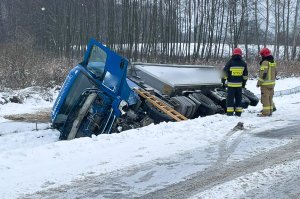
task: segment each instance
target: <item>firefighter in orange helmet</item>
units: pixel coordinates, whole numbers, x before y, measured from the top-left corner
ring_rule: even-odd
[[[263,108],[261,114],[258,114],[258,116],[263,117],[272,115],[272,113],[275,109],[273,102],[274,89],[275,85],[276,77],[276,62],[275,62],[270,50],[267,48],[263,48],[260,52],[262,59],[260,62],[260,66],[259,75],[258,79],[257,86],[261,88],[261,102],[263,106]]]
[[[232,53],[232,57],[231,58],[226,64],[223,70],[223,77],[222,79],[223,87],[225,87],[225,82],[227,79],[227,93],[228,91],[226,104],[227,108],[227,116],[231,116],[235,113],[236,116],[241,116],[242,111],[243,111],[241,102],[242,100],[242,88],[244,88],[245,87],[248,76],[247,64],[243,61],[242,56],[242,50],[239,48],[235,48]]]

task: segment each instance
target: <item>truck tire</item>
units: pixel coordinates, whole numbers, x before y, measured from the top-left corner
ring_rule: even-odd
[[[200,102],[200,104],[199,108],[197,112],[198,116],[212,115],[216,113],[218,109],[217,105],[209,98],[203,94],[201,93],[193,93],[192,95],[196,100]]]
[[[256,106],[259,102],[259,98],[250,91],[246,89],[243,89],[243,93],[250,101],[250,105],[252,106]]]
[[[175,96],[177,97],[172,97],[170,101],[176,103],[176,105],[174,109],[180,113],[188,118],[192,118],[197,110],[199,106],[199,105],[193,101],[193,100],[185,96]]]
[[[185,100],[182,99],[182,96],[175,96],[177,97],[173,97],[170,99],[171,103],[175,105],[174,108],[177,111],[183,115],[186,116],[188,111],[189,105],[187,105]]]
[[[210,98],[213,99],[214,102],[219,105],[225,110],[226,110],[226,106],[227,92],[225,90],[216,88],[216,89],[210,91],[209,94]]]
[[[246,107],[247,109],[250,104],[250,100],[247,98],[248,97],[243,94],[242,95],[242,102],[241,100],[242,108],[246,109]]]
[[[147,101],[145,101],[144,105],[144,109],[147,113],[148,116],[153,120],[155,124],[165,121],[172,121],[172,118],[166,114],[161,111],[149,102]]]
[[[226,113],[226,109],[224,109],[221,105],[217,105],[217,107],[218,109],[216,113],[221,114],[225,114]]]

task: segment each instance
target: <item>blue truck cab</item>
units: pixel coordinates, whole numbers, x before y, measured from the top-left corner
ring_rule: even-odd
[[[83,61],[70,71],[63,85],[51,111],[52,126],[60,131],[60,139],[72,139],[76,137],[89,136],[93,134],[110,133],[112,129],[116,119],[120,117],[126,108],[135,105],[140,98],[133,92],[132,88],[138,86],[126,78],[128,65],[129,61],[125,58],[112,51],[100,43],[93,39],[91,39],[88,45]]]

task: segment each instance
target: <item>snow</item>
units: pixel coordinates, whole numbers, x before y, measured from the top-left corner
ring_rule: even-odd
[[[254,172],[235,179],[220,185],[218,185],[213,188],[203,192],[191,197],[191,199],[202,198],[208,198],[212,199],[219,198],[245,198],[245,193],[250,192],[256,189],[261,186],[268,187],[264,190],[260,190],[266,196],[262,198],[275,198],[272,194],[270,197],[270,193],[274,192],[277,194],[276,198],[286,198],[285,195],[279,193],[274,190],[272,190],[272,186],[274,182],[278,182],[279,185],[284,182],[288,176],[296,176],[296,178],[299,178],[299,174],[300,168],[299,169],[300,160],[290,162],[271,167],[258,172]],[[248,198],[254,198],[255,194],[253,196]]]
[[[222,158],[229,162],[239,161],[264,151],[268,151],[292,141],[288,138],[278,139],[263,139],[252,135],[265,130],[274,129],[292,124],[291,118],[298,119],[300,115],[298,111],[300,107],[300,93],[273,98],[278,110],[272,117],[264,118],[259,118],[255,115],[261,109],[261,105],[248,108],[241,117],[228,117],[224,115],[216,115],[180,122],[161,123],[157,125],[152,124],[144,128],[130,130],[117,134],[93,136],[92,138],[81,138],[68,141],[58,141],[59,132],[50,128],[50,124],[40,124],[10,121],[2,117],[8,114],[31,113],[39,110],[51,108],[53,102],[41,100],[37,98],[31,99],[26,99],[24,104],[18,104],[10,103],[0,106],[0,198],[15,198],[39,191],[71,183],[75,180],[88,176],[95,176],[125,169],[153,161],[157,161],[189,152],[198,151],[204,152],[196,159],[203,164],[184,170],[177,170],[176,177],[166,177],[156,176],[157,181],[138,185],[152,186],[152,191],[156,188],[151,185],[158,183],[157,188],[177,182],[198,171],[202,171],[211,165],[209,163],[205,164],[206,160],[217,161],[218,151],[208,151],[212,145],[220,144],[220,148],[231,150],[232,154],[223,154]],[[245,181],[250,189],[258,183],[267,183],[271,180],[277,180],[281,177],[273,174],[281,170],[287,173],[291,172],[299,165],[299,161],[289,162],[289,167],[285,169],[280,165],[262,171],[249,174],[220,185],[196,195],[195,198],[231,198],[238,197],[243,193],[238,191]],[[300,86],[300,78],[279,79],[274,90],[278,91]],[[260,93],[255,80],[248,80],[247,88],[256,94]],[[233,132],[231,131],[238,122],[243,122],[246,130]],[[143,193],[143,189],[137,187],[134,191]],[[126,183],[134,183],[134,180]]]
[[[278,91],[286,90],[294,88],[300,85],[300,78],[296,77],[293,77],[289,78],[276,80],[275,92]],[[260,94],[260,88],[257,88],[256,85],[257,81],[253,80],[248,80],[247,83],[246,87],[255,94]]]

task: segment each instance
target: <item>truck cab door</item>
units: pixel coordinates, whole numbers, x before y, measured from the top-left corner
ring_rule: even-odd
[[[84,60],[81,64],[89,71],[104,91],[114,97],[119,95],[123,82],[126,81],[126,77],[128,62],[128,60],[114,52],[100,43],[93,39],[91,39],[88,46],[84,59]]]
[[[110,133],[112,126],[114,122],[122,113],[123,107],[127,105],[127,102],[131,92],[132,92],[128,85],[126,81],[127,68],[129,61],[111,50],[95,40],[91,39],[88,46],[84,59],[81,65],[85,68],[96,83],[98,88],[106,97],[101,98],[103,104],[109,104],[109,106],[101,107],[99,111],[106,114],[102,122],[101,133]]]

